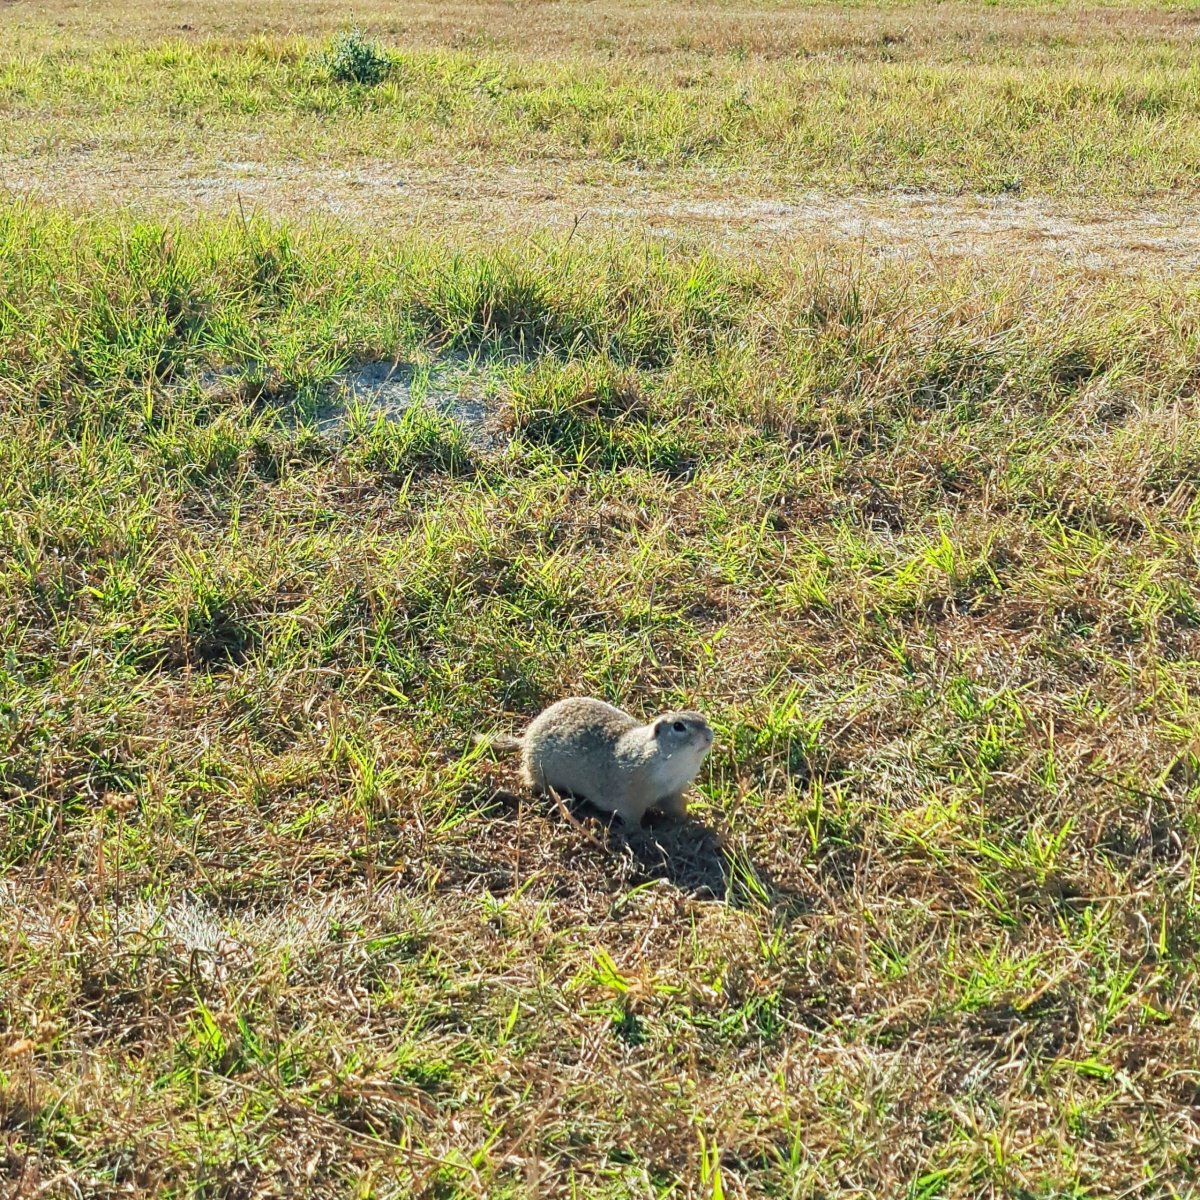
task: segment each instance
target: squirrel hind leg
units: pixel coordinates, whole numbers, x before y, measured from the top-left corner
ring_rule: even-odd
[[[644,816],[647,810],[647,805],[641,802],[637,797],[625,796],[618,800],[614,799],[600,806],[605,810],[615,813],[626,827],[633,829],[641,828]]]

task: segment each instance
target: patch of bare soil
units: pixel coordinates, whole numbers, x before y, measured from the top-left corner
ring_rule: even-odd
[[[385,420],[398,421],[414,404],[422,404],[458,423],[474,450],[495,450],[504,440],[495,408],[487,400],[480,375],[464,366],[426,369],[424,381],[410,363],[374,361],[346,371],[338,379],[345,395],[383,415]],[[321,428],[342,428],[347,418],[346,403],[338,402],[322,417]]]
[[[431,166],[372,160],[351,167],[231,160],[120,164],[83,154],[51,158],[0,159],[0,194],[95,207],[129,207],[169,216],[242,211],[289,219],[331,218],[399,234],[415,228],[504,237],[556,229],[693,240],[735,251],[785,252],[791,244],[852,248],[870,256],[948,260],[1017,255],[1103,273],[1193,270],[1200,266],[1200,203],[1195,198],[1165,206],[1099,206],[1019,196],[957,196],[899,193],[838,195],[812,191],[767,196],[738,178],[710,171],[664,176],[628,169],[542,164],[534,166]]]
[[[317,432],[333,438],[344,436],[351,422],[352,406],[364,410],[370,420],[377,416],[388,422],[399,422],[413,406],[422,406],[456,422],[473,450],[486,453],[503,448],[508,439],[502,425],[497,402],[489,386],[488,367],[463,359],[451,357],[422,365],[401,361],[374,360],[348,367],[336,375],[312,417]],[[243,379],[242,368],[228,366],[201,371],[198,381],[202,392],[220,394]]]

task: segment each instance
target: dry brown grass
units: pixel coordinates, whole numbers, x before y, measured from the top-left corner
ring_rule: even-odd
[[[549,3],[398,3],[265,0],[250,7],[213,0],[170,0],[157,4],[137,0],[18,0],[5,6],[2,19],[11,27],[50,27],[83,44],[106,39],[157,39],[180,36],[242,39],[259,34],[321,36],[356,24],[400,44],[428,48],[500,49],[541,56],[579,54],[626,58],[742,53],[774,57],[826,52],[875,54],[886,35],[895,54],[940,60],[969,59],[1005,49],[1052,64],[1072,47],[1105,46],[1119,40],[1188,47],[1194,42],[1195,18],[1188,4],[1147,5],[1124,3],[1106,5],[1040,4],[889,3],[878,5],[743,3],[738,0],[714,0],[701,6],[624,1],[599,5],[578,0]]]
[[[289,222],[323,219],[349,228],[366,226],[402,239],[416,228],[450,231],[461,241],[503,243],[579,232],[594,238],[660,239],[691,253],[706,248],[772,262],[801,253],[857,253],[867,260],[933,261],[945,270],[962,261],[999,267],[1018,260],[1022,270],[1097,277],[1195,271],[1200,265],[1200,230],[1191,201],[1153,205],[1106,200],[1101,203],[1013,197],[802,193],[779,196],[769,184],[745,172],[671,171],[654,175],[619,166],[591,164],[471,165],[452,162],[419,166],[361,157],[348,166],[268,161],[116,162],[99,150],[48,159],[0,161],[0,186],[12,195],[80,208],[184,219],[200,211],[221,218],[232,209]]]
[[[2,119],[26,152],[3,170],[74,211],[9,202],[0,211],[0,1194],[18,1197],[906,1197],[1179,1197],[1200,1194],[1200,707],[1200,418],[1195,393],[1200,294],[1165,270],[1191,261],[1187,163],[1159,156],[1181,178],[1164,245],[1118,185],[1106,199],[809,196],[775,229],[780,188],[755,159],[644,170],[585,151],[512,163],[480,143],[465,166],[431,133],[412,153],[352,162],[370,109],[294,122],[307,43],[242,44],[260,32],[319,37],[356,19],[454,73],[493,52],[517,78],[569,55],[552,100],[608,61],[672,88],[710,56],[761,81],[797,52],[871,74],[894,56],[967,67],[1069,69],[1189,70],[1191,15],[1154,9],[530,6],[126,5],[4,7],[6,87],[47,47],[62,90],[28,94]],[[627,831],[577,807],[592,842],[471,745],[474,730],[516,727],[552,698],[597,693],[643,713],[682,702],[708,712],[719,734],[688,820]],[[237,97],[258,96],[258,59],[289,81],[256,142],[253,112],[197,127],[154,95],[90,110],[88,96],[151,67],[203,106],[219,96],[207,71],[245,71]],[[337,384],[348,365],[396,359],[439,411],[358,403]],[[424,195],[406,207],[371,190],[397,160]],[[1184,111],[1188,97],[1160,79],[1141,96]],[[617,206],[614,239],[577,214]],[[483,442],[445,417],[487,411]],[[219,185],[202,220],[196,174]],[[1053,161],[1041,130],[1029,139],[1030,161]],[[179,64],[164,35],[202,48]],[[304,222],[326,204],[341,225]],[[1056,222],[1070,238],[1036,248]]]
[[[23,5],[0,11],[0,138],[15,176],[143,171],[149,188],[160,170],[175,178],[204,175],[231,163],[335,167],[353,174],[367,158],[403,174],[466,165],[482,179],[491,168],[550,164],[550,190],[564,174],[603,177],[616,166],[679,197],[709,191],[787,198],[803,190],[1054,196],[1089,205],[1151,200],[1157,205],[1194,199],[1200,106],[1193,86],[1196,56],[1188,12],[939,7],[747,9],[705,6],[704,10],[559,6],[401,9],[215,6],[211,9],[88,7],[85,11]],[[331,78],[322,58],[323,37],[359,20],[393,53],[394,71],[374,87],[357,88]]]
[[[28,212],[7,217],[3,460],[4,785],[3,1172],[16,1195],[954,1195],[1187,1194],[1196,1173],[1196,628],[1197,443],[1191,359],[1195,297],[1140,284],[1132,290],[870,273],[808,262],[768,272],[580,242],[513,258],[440,255],[416,243],[363,260],[358,243],[250,229],[139,231]],[[691,823],[630,832],[588,820],[600,850],[471,749],[470,731],[518,721],[558,694],[598,692],[644,711],[685,699],[712,714],[720,736]],[[446,423],[352,421],[344,436],[304,422],[340,354],[410,353],[446,344],[482,349],[513,442],[481,458]]]

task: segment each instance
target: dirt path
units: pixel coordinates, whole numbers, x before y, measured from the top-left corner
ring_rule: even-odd
[[[244,210],[291,219],[327,216],[385,231],[420,228],[486,237],[581,228],[584,232],[689,239],[730,250],[781,253],[796,244],[858,248],[866,255],[952,259],[1018,255],[1102,273],[1191,271],[1200,267],[1200,200],[1166,207],[1096,207],[1032,198],[883,193],[844,196],[806,192],[767,197],[736,179],[702,171],[668,177],[615,168],[557,164],[476,168],[364,161],[348,167],[244,161],[121,163],[84,154],[66,158],[0,159],[0,191],[14,196],[173,215]]]

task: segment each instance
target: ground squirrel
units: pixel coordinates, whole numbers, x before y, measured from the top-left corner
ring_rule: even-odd
[[[537,793],[553,790],[585,798],[595,807],[618,814],[626,825],[637,827],[648,809],[659,808],[679,818],[687,814],[683,792],[696,776],[715,736],[703,715],[691,711],[667,712],[644,726],[622,710],[597,699],[574,697],[554,702],[531,723],[521,738],[480,735],[475,739],[500,750],[522,750],[522,778]]]

